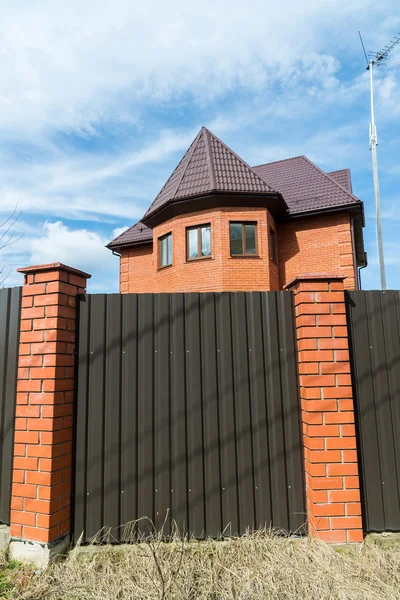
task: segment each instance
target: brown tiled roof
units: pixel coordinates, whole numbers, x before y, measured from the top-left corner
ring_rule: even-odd
[[[119,247],[127,244],[132,245],[138,243],[152,242],[153,234],[152,230],[145,225],[140,221],[134,225],[114,239],[107,246],[108,248]]]
[[[252,193],[269,193],[274,192],[261,175],[256,173],[253,169],[204,126],[200,131],[166,183],[143,217],[144,220],[168,203],[175,200],[200,195],[214,191]]]
[[[290,214],[314,211],[341,206],[360,205],[360,200],[331,176],[323,171],[305,156],[301,156],[279,161],[254,167],[253,169],[273,186],[275,190],[280,192],[288,205]]]
[[[324,172],[306,157],[302,156],[261,165],[252,168],[207,129],[203,127],[200,131],[164,186],[143,217],[145,219],[172,201],[216,191],[251,193],[269,193],[280,192],[288,206],[288,213],[293,215],[342,206],[362,205],[359,199],[352,194],[350,170],[345,169],[328,173]],[[151,242],[153,231],[140,221],[108,244],[108,248]]]
[[[350,169],[341,169],[343,170],[332,171],[334,172],[329,172],[328,175],[345,188],[352,193],[352,187]]]

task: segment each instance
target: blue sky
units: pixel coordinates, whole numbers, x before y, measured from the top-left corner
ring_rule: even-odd
[[[22,213],[16,229],[25,235],[21,241],[1,251],[2,259],[13,269],[8,284],[20,283],[16,267],[47,262],[60,261],[92,273],[89,291],[118,291],[118,260],[103,246],[124,228],[139,220],[202,125],[208,127],[251,165],[305,154],[326,171],[351,167],[354,193],[365,202],[366,216],[365,241],[370,264],[363,272],[363,287],[379,288],[379,275],[376,252],[373,189],[368,135],[369,115],[368,77],[357,31],[362,30],[367,49],[380,50],[400,29],[400,16],[392,0],[339,2],[328,0],[283,0],[278,4],[262,0],[204,0],[200,3],[152,0],[140,4],[125,0],[85,0],[21,2],[2,1],[0,11],[0,221],[8,216],[17,203]],[[400,189],[400,44],[386,67],[377,72],[376,89],[379,162],[388,287],[400,288]]]

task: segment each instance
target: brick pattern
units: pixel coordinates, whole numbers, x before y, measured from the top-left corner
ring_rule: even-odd
[[[296,330],[298,347],[301,405],[306,481],[306,492],[309,533],[328,542],[360,542],[363,538],[353,401],[350,370],[348,337],[342,278],[327,280],[298,280],[288,289],[293,289],[295,297]]]
[[[153,235],[154,243],[122,250],[120,266],[120,291],[134,293],[230,291],[254,291],[277,290],[279,285],[278,266],[270,260],[268,231],[270,226],[276,228],[273,218],[267,209],[251,208],[217,208],[175,217],[154,228]],[[229,221],[253,221],[257,223],[257,257],[246,258],[230,257]],[[186,227],[211,223],[211,235],[212,257],[194,261],[186,261]],[[163,269],[159,269],[158,245],[157,241],[159,237],[171,231],[173,236],[172,248],[173,264]]]
[[[120,264],[120,293],[216,291],[258,291],[279,290],[300,273],[335,273],[345,276],[345,289],[355,289],[356,281],[350,218],[347,212],[298,219],[276,225],[267,209],[241,208],[220,208],[178,216],[163,223],[155,228],[153,234],[154,243],[130,247],[122,250]],[[258,223],[258,258],[231,258],[229,247],[229,220],[252,220]],[[186,262],[185,227],[203,223],[212,223],[212,258],[200,261]],[[173,265],[165,269],[158,269],[158,237],[170,231],[173,233]],[[268,245],[268,226],[275,228],[277,233],[278,259],[277,264],[270,260]]]
[[[19,270],[25,274],[25,283],[22,293],[21,326],[16,408],[14,455],[10,535],[14,538],[48,543],[66,535],[70,527],[70,507],[73,409],[76,293],[85,293],[87,274],[57,264]]]
[[[120,293],[151,293],[153,290],[153,281],[154,277],[153,272],[153,244],[147,244],[145,245],[135,246],[125,249],[121,252],[120,265]]]
[[[280,271],[280,281],[281,289],[300,274],[325,273],[333,273],[345,276],[344,285],[345,289],[355,290],[357,284],[352,239],[350,217],[348,212],[300,218],[278,225],[278,244]]]

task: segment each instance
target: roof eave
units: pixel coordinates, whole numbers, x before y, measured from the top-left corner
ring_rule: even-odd
[[[289,212],[287,216],[289,219],[305,217],[306,216],[319,215],[325,213],[337,212],[345,210],[358,210],[364,213],[363,203],[360,199],[358,202],[342,204],[340,205],[333,205],[302,211],[291,213]]]
[[[211,190],[200,195],[187,196],[172,200],[162,206],[150,214],[143,217],[142,222],[147,226],[151,228],[162,222],[172,217],[170,216],[164,219],[160,218],[163,213],[167,214],[170,213],[183,214],[185,211],[181,208],[195,202],[203,201],[203,205],[196,210],[203,210],[207,208],[211,208],[213,203],[210,203],[210,199],[217,198],[228,198],[233,200],[232,206],[236,206],[234,200],[242,197],[249,198],[269,198],[278,200],[280,213],[286,214],[288,210],[288,206],[283,197],[279,192],[247,192],[233,191]],[[220,206],[229,206],[229,199],[224,202],[221,202]],[[188,212],[195,212],[192,207]],[[219,202],[214,202],[216,208]],[[250,203],[246,202],[244,206]]]
[[[153,239],[149,239],[145,240],[141,240],[115,244],[111,242],[104,247],[108,248],[112,251],[118,251],[123,248],[148,244],[152,244],[153,243]]]

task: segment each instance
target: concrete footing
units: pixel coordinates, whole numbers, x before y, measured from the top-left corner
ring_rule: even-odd
[[[34,542],[21,540],[11,540],[9,548],[9,555],[12,560],[34,564],[34,565],[42,568],[46,567],[59,556],[66,553],[70,546],[69,535],[64,538],[56,541],[50,544],[43,544],[38,542]]]
[[[0,525],[0,550],[7,549],[9,545],[10,541],[10,527],[7,525]]]

